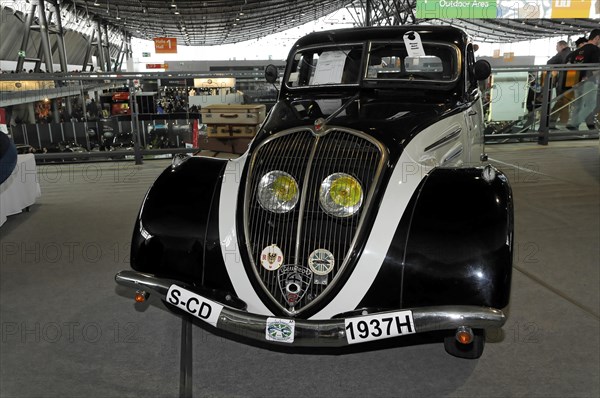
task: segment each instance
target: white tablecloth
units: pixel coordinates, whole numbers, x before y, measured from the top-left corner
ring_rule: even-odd
[[[20,213],[29,206],[33,205],[38,197],[41,196],[41,191],[38,178],[34,155],[32,154],[26,154],[24,155],[18,155],[17,163],[15,169],[11,175],[5,182],[0,185],[0,227],[6,220],[7,216]]]

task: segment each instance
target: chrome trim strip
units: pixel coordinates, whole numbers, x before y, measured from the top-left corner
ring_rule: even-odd
[[[296,231],[295,260],[300,259],[300,243],[304,224],[303,222],[305,210],[306,203],[306,199],[308,194],[309,178],[312,171],[312,166],[317,149],[319,145],[319,136],[315,136],[314,139],[312,149],[306,164],[306,169],[304,175],[304,179],[301,194],[299,212],[299,218],[298,227]],[[296,313],[293,309],[289,313]],[[327,135],[326,131],[323,135]]]
[[[446,144],[455,140],[459,137],[462,130],[462,128],[461,127],[457,127],[452,131],[448,134],[444,136],[430,145],[425,148],[423,152],[426,152],[437,149],[445,144]]]
[[[464,146],[460,145],[455,148],[452,149],[444,158],[441,163],[441,165],[443,165],[453,160],[459,156],[463,153],[463,147]]]
[[[356,316],[336,319],[314,320],[295,319],[295,331],[293,343],[274,342],[266,340],[265,335],[268,316],[258,315],[234,308],[225,303],[219,302],[224,305],[217,322],[217,328],[228,331],[235,335],[272,345],[295,347],[342,347],[348,345],[345,320],[356,318]],[[470,306],[436,306],[432,307],[403,308],[398,310],[411,311],[416,333],[446,330],[452,330],[462,326],[478,329],[491,328],[500,328],[506,321],[506,316],[501,310],[488,307]],[[117,284],[138,290],[150,290],[159,295],[162,300],[167,301],[166,295],[171,285],[186,286],[180,282],[167,279],[158,278],[152,275],[131,271],[121,271],[115,277]],[[383,315],[397,311],[397,310],[373,313],[367,315]],[[211,297],[205,297],[210,300],[219,301]]]

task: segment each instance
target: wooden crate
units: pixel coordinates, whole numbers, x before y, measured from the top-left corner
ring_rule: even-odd
[[[243,138],[254,137],[258,129],[258,125],[233,125],[211,124],[207,124],[207,136],[217,138]]]
[[[202,116],[202,122],[208,125],[214,125],[218,124],[229,125],[257,125],[263,122],[265,118],[266,110],[265,105],[241,105],[237,104],[231,105],[213,104],[202,107],[200,112]]]

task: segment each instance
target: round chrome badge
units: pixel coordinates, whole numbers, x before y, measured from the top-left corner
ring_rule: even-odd
[[[317,275],[326,275],[332,271],[336,262],[332,253],[326,249],[317,249],[309,255],[308,264],[313,273]]]
[[[268,246],[262,250],[260,258],[261,265],[266,269],[270,271],[274,271],[278,269],[282,266],[284,258],[283,254],[280,248],[277,245],[273,244]]]

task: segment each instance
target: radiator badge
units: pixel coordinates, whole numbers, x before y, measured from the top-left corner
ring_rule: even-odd
[[[286,300],[289,306],[293,306],[301,300],[309,287],[312,279],[312,273],[308,268],[296,265],[283,265],[278,271],[278,278],[280,289]]]
[[[332,253],[326,249],[317,249],[310,254],[308,259],[308,263],[311,270],[317,275],[326,275],[332,271],[336,262]]]
[[[273,244],[268,246],[262,250],[260,260],[262,266],[266,269],[270,271],[274,271],[278,269],[282,266],[284,258],[283,254],[280,248],[277,245]]]

